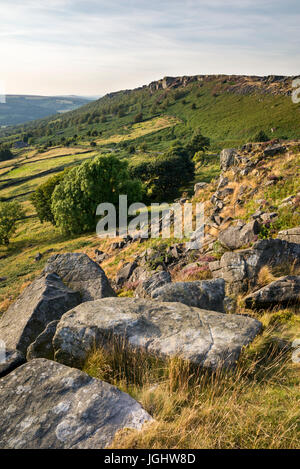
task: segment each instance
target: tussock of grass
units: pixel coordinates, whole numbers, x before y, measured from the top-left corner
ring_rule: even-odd
[[[122,341],[105,349],[96,350],[87,360],[84,370],[94,377],[106,380],[132,395],[156,419],[153,424],[147,426],[140,432],[126,430],[119,433],[111,447],[116,448],[171,448],[300,448],[299,421],[300,414],[298,402],[300,395],[299,368],[291,363],[289,348],[282,348],[276,339],[274,326],[267,326],[263,334],[256,339],[251,346],[245,349],[235,369],[225,371],[219,370],[212,372],[194,367],[176,357],[165,361],[155,357],[149,357],[143,352],[128,348]],[[265,322],[271,321],[269,314]]]
[[[267,265],[262,267],[258,275],[257,281],[258,285],[262,287],[267,285],[275,280],[275,277],[273,276],[269,266]]]

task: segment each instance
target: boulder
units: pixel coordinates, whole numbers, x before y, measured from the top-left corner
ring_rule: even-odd
[[[227,171],[230,167],[234,165],[236,161],[235,159],[236,151],[235,149],[223,149],[220,154],[220,164],[222,171]]]
[[[157,355],[163,357],[179,356],[195,364],[210,368],[225,367],[231,366],[236,362],[243,347],[249,343],[260,331],[262,326],[259,321],[242,315],[230,315],[187,306],[180,303],[163,303],[146,299],[126,298],[106,298],[101,300],[83,303],[71,311],[67,312],[59,322],[53,341],[55,352],[55,360],[70,366],[81,367],[92,350],[99,346],[111,348],[115,342],[121,342],[122,347],[126,347],[142,349],[151,355]]]
[[[300,304],[300,276],[284,276],[274,281],[268,285],[249,295],[245,299],[245,303],[246,307],[256,309],[264,309],[276,306],[280,306],[284,307],[296,304]]]
[[[195,194],[199,191],[204,189],[208,184],[209,183],[203,182],[199,182],[195,184],[194,187],[194,192]]]
[[[0,364],[0,376],[5,374],[25,360],[27,350],[29,346],[39,335],[51,321],[60,319],[63,314],[80,303],[80,294],[66,287],[58,276],[59,275],[53,273],[37,279],[29,285],[3,315],[0,322],[0,338],[5,344],[7,357],[4,363]]]
[[[88,301],[105,297],[116,296],[102,268],[95,262],[90,259],[86,254],[80,253],[66,253],[62,254],[57,254],[50,257],[44,269],[44,273],[49,273],[56,272],[69,287],[81,293],[82,301]]]
[[[136,297],[141,298],[145,298],[149,297],[150,298],[153,291],[164,285],[169,284],[171,281],[171,277],[169,272],[165,271],[163,271],[155,273],[145,280],[140,283],[137,288],[135,294]]]
[[[162,302],[179,302],[189,306],[197,307],[203,309],[217,311],[223,313],[224,311],[224,307],[223,303],[225,295],[225,282],[222,278],[214,280],[208,280],[188,282],[181,282],[169,283],[152,291],[151,296],[152,298]]]
[[[280,239],[290,242],[300,244],[300,227],[296,227],[291,229],[280,231],[277,236]]]
[[[300,265],[300,245],[282,240],[278,239],[268,239],[266,240],[260,240],[255,243],[251,249],[246,249],[234,252],[226,252],[220,260],[208,264],[214,278],[224,278],[226,285],[226,292],[228,295],[247,292],[249,288],[252,289],[257,285],[257,279],[260,269],[267,265],[271,268],[282,266],[288,264],[296,266]]]
[[[35,358],[46,358],[50,360],[54,360],[54,351],[52,343],[53,338],[55,334],[57,326],[59,322],[58,320],[49,323],[46,327],[44,331],[37,337],[33,343],[31,343],[27,350],[27,354],[26,357],[27,361],[31,360]]]
[[[1,416],[0,439],[0,449],[95,449],[104,448],[111,444],[116,432],[125,428],[140,430],[145,423],[153,421],[151,416],[132,398],[112,385],[90,377],[85,373],[45,359],[34,359],[0,380],[0,412]]]
[[[260,225],[256,219],[244,225],[235,226],[231,226],[220,232],[219,237],[219,241],[221,245],[227,249],[233,250],[238,249],[250,243],[257,239],[257,236],[260,230]]]
[[[283,153],[286,151],[286,147],[284,145],[278,144],[274,144],[276,145],[271,145],[267,147],[264,151],[264,156],[274,156],[278,154]]]
[[[118,271],[116,277],[116,283],[119,287],[123,285],[126,281],[128,281],[132,274],[134,270],[137,266],[137,263],[135,262],[128,262],[120,269]]]

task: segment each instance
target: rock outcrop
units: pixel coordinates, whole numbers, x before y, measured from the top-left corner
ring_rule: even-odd
[[[43,331],[49,322],[60,319],[65,312],[73,308],[80,303],[80,294],[65,286],[57,274],[52,273],[37,279],[29,285],[3,315],[0,322],[0,339],[5,343],[6,351],[6,358],[5,363],[0,364],[0,376],[5,374],[25,360],[27,350],[30,345]]]
[[[259,321],[242,315],[228,315],[187,306],[180,303],[163,303],[156,301],[128,298],[108,298],[84,303],[66,313],[59,323],[53,341],[56,360],[70,366],[81,367],[92,350],[99,346],[108,347],[115,341],[122,341],[122,346],[140,348],[148,353],[166,357],[177,355],[195,364],[210,368],[225,367],[231,366],[236,362],[243,347],[251,342],[260,331],[262,326]]]
[[[292,243],[278,239],[258,240],[251,249],[247,249],[234,252],[226,252],[220,260],[208,264],[214,278],[223,278],[226,283],[226,293],[230,295],[242,292],[246,292],[249,288],[255,288],[260,269],[266,265],[273,267],[279,267],[288,264],[297,266],[300,265],[300,244]]]
[[[0,380],[0,412],[1,416],[0,439],[0,449],[95,449],[104,448],[111,443],[117,431],[125,428],[140,429],[147,422],[151,422],[152,418],[133,398],[109,384],[95,379],[80,371],[45,359],[35,359],[19,368]]]
[[[151,295],[152,298],[162,302],[179,302],[186,305],[219,312],[224,312],[224,307],[223,303],[225,295],[225,281],[222,279],[217,279],[215,280],[208,280],[188,282],[179,282],[169,283],[161,287],[154,290]]]
[[[44,273],[50,273],[54,272],[58,274],[65,284],[66,283],[72,289],[80,292],[83,301],[90,301],[96,299],[107,297],[116,296],[102,268],[95,262],[90,259],[86,254],[80,253],[66,253],[62,254],[57,254],[50,257],[44,269]]]
[[[300,304],[300,276],[284,276],[274,281],[268,285],[249,295],[245,299],[245,304],[247,308],[264,309],[276,306],[287,307],[296,304]]]

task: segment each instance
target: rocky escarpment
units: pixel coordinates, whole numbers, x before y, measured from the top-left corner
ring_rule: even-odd
[[[238,94],[246,94],[258,92],[258,93],[278,95],[287,95],[291,94],[292,88],[292,80],[296,77],[291,77],[271,75],[262,77],[258,76],[225,75],[224,75],[197,75],[193,76],[189,76],[171,77],[167,76],[157,81],[151,82],[148,86],[151,91],[172,89],[180,87],[186,87],[189,83],[199,82],[199,83],[216,81],[223,85],[223,89],[228,92],[234,92]]]

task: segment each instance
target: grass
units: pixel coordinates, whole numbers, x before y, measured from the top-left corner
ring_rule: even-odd
[[[221,449],[300,448],[299,406],[300,390],[299,365],[291,364],[291,350],[280,348],[276,339],[277,334],[282,335],[284,330],[291,332],[290,317],[287,313],[282,323],[276,321],[271,325],[271,318],[275,316],[271,313],[264,317],[265,328],[263,334],[255,339],[251,346],[245,349],[236,367],[230,371],[221,371],[209,372],[194,367],[176,357],[163,361],[157,357],[146,356],[142,351],[131,349],[123,340],[107,348],[94,351],[86,362],[84,370],[92,376],[110,382],[137,399],[156,421],[139,432],[126,430],[119,433],[111,448],[183,449],[200,448]]]

